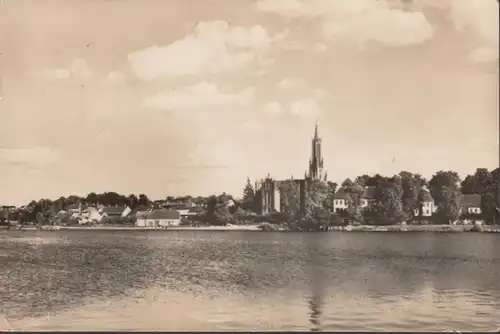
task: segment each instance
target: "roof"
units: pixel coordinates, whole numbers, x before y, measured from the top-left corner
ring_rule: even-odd
[[[349,199],[349,196],[347,192],[342,188],[339,189],[339,190],[335,192],[334,197],[334,199],[342,199],[346,200]]]
[[[117,206],[115,207],[106,207],[102,208],[102,213],[111,214],[122,214],[125,210],[128,207],[126,206]]]
[[[160,209],[156,210],[150,211],[146,213],[146,218],[149,219],[180,219],[180,212],[173,210]]]
[[[429,194],[431,193],[425,192],[427,193],[423,193],[421,199],[422,202],[434,202],[433,197]]]
[[[461,200],[460,202],[461,206],[476,207],[480,207],[481,205],[481,195],[477,194],[465,194],[461,196]]]
[[[203,207],[193,207],[189,209],[189,213],[203,213],[205,211]]]

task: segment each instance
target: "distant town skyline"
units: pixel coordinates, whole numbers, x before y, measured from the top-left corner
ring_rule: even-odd
[[[269,173],[278,179],[303,176],[311,152],[310,141],[316,119],[319,123],[324,164],[329,180],[339,183],[346,178],[364,174],[392,175],[406,169],[429,178],[438,170],[454,170],[463,177],[479,167],[498,168],[498,1],[460,0],[371,1],[271,0],[211,1],[164,1],[20,0],[0,3],[0,174],[0,204],[25,204],[28,200],[110,191],[147,194],[150,198],[221,193],[240,195],[247,176],[256,181]]]

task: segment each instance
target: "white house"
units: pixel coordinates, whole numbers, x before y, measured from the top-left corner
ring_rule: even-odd
[[[349,197],[347,193],[345,192],[343,188],[341,188],[334,194],[333,205],[333,211],[336,212],[347,210],[349,206]]]
[[[141,227],[157,227],[180,226],[181,216],[179,212],[175,210],[161,209],[154,210],[145,212],[137,212],[136,217],[136,226]]]
[[[132,211],[130,207],[126,206],[110,206],[106,207],[102,207],[99,211],[103,218],[106,217],[116,217],[114,218],[123,217],[121,218],[128,216],[131,211]]]
[[[460,201],[461,211],[464,213],[474,214],[478,215],[482,213],[481,206],[481,195],[477,194],[464,194],[463,196],[462,194]]]
[[[429,217],[433,215],[436,211],[437,210],[437,206],[435,204],[434,200],[429,191],[425,186],[423,186],[420,191],[419,198],[420,202],[421,212],[420,213],[420,209],[415,209],[414,212],[415,216],[419,216]]]
[[[103,217],[97,208],[92,206],[86,207],[88,208],[83,209],[81,213],[79,218],[79,222],[80,224],[84,224],[95,223],[100,222]]]

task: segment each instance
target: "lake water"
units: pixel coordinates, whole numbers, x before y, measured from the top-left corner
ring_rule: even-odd
[[[297,233],[158,231],[145,232],[125,231],[2,231],[0,235],[0,311],[17,330],[335,330],[359,330],[428,331],[455,328],[462,330],[492,330],[500,327],[500,234],[450,233]]]

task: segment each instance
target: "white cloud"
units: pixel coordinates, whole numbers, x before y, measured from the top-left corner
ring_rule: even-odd
[[[33,147],[31,148],[9,149],[2,149],[0,152],[0,158],[9,164],[14,165],[46,166],[52,164],[60,159],[60,155],[58,152],[46,147]]]
[[[315,99],[309,98],[301,100],[297,100],[291,103],[289,108],[292,115],[305,118],[316,118],[320,116],[322,112]]]
[[[231,26],[229,22],[218,21],[216,22],[202,22],[197,25],[193,33],[166,46],[160,47],[155,45],[149,48],[132,53],[128,57],[132,71],[140,78],[144,80],[150,80],[166,76],[173,76],[190,75],[202,73],[215,73],[243,67],[253,61],[262,60],[262,56],[269,47],[273,40],[262,26],[257,25],[247,28],[239,26]]]
[[[435,31],[422,13],[399,10],[390,7],[385,1],[363,0],[337,1],[325,0],[260,0],[256,6],[262,11],[276,13],[290,17],[324,18],[323,31],[326,35],[351,43],[362,44],[368,41],[374,41],[389,45],[399,46],[422,43],[433,37]]]
[[[293,78],[286,78],[277,84],[278,88],[285,90],[289,89],[293,89],[301,86],[303,83],[301,80]]]
[[[281,104],[275,101],[274,101],[266,104],[263,108],[264,113],[268,116],[274,117],[278,117],[284,114],[285,112],[284,108],[281,105]]]
[[[124,82],[126,78],[126,76],[121,72],[117,71],[113,71],[109,73],[106,78],[106,81],[111,84],[119,84]]]
[[[68,68],[61,68],[41,70],[36,72],[36,74],[47,79],[52,80],[75,79],[87,79],[92,77],[92,72],[84,59],[78,58],[72,62]]]
[[[183,111],[209,109],[222,106],[231,105],[247,106],[251,104],[255,95],[255,89],[250,87],[235,93],[221,92],[216,84],[209,82],[203,82],[193,86],[186,87],[179,89],[171,89],[165,92],[159,93],[153,96],[146,98],[144,102],[145,106],[150,108],[177,111]]]

